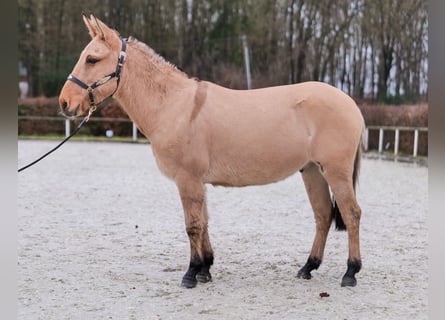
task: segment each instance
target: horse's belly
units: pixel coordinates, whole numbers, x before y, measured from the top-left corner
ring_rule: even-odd
[[[214,185],[231,186],[237,187],[253,185],[264,185],[282,180],[293,174],[300,169],[307,163],[307,159],[304,153],[300,153],[296,150],[288,151],[287,152],[275,153],[267,152],[256,154],[243,153],[233,154],[229,157],[222,156],[211,164],[207,178],[207,182]]]

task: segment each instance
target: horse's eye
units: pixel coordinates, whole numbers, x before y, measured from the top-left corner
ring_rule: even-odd
[[[99,60],[95,58],[91,57],[87,57],[86,62],[86,63],[90,64],[94,64],[98,62]]]

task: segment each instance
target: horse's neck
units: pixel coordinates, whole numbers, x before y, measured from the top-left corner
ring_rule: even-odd
[[[127,51],[128,58],[123,67],[119,88],[115,96],[125,111],[148,139],[159,124],[160,115],[165,107],[165,102],[169,94],[179,87],[185,85],[189,79],[180,72],[157,56],[152,56],[150,52],[135,48],[129,45]]]

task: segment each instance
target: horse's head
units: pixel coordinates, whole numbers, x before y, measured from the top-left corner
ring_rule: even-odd
[[[92,39],[82,52],[79,59],[63,87],[59,97],[59,103],[62,113],[67,116],[78,116],[83,114],[90,107],[99,103],[108,97],[114,94],[119,82],[120,70],[125,57],[125,42],[121,40],[117,32],[111,29],[93,15],[89,17],[84,15],[83,19],[88,29]]]

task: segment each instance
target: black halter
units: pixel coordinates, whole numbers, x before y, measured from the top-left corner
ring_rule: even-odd
[[[91,85],[86,84],[82,81],[74,76],[75,75],[70,74],[67,79],[68,80],[72,81],[81,87],[87,90],[90,102],[90,107],[95,109],[97,104],[100,103],[95,103],[94,99],[93,90],[98,87],[108,82],[113,78],[117,78],[117,83],[116,88],[113,92],[109,97],[113,96],[117,90],[119,85],[121,72],[126,56],[126,39],[122,39],[122,45],[118,60],[117,66],[115,71],[105,76]],[[101,102],[106,99],[105,97]]]

